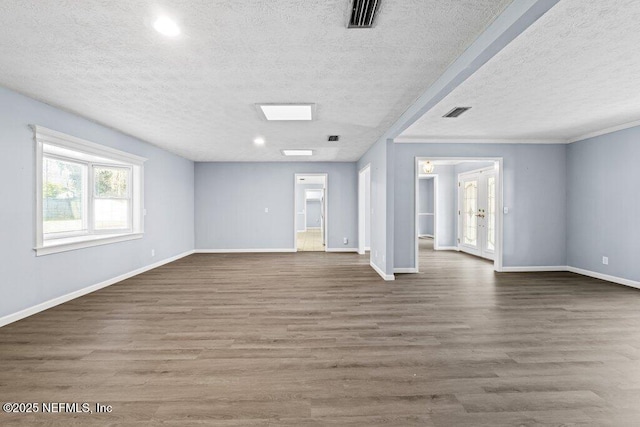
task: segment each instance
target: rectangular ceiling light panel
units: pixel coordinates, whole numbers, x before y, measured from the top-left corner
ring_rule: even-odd
[[[272,121],[308,121],[313,120],[313,116],[315,104],[258,104],[259,109],[267,120]]]
[[[284,156],[309,156],[313,155],[313,150],[307,149],[283,149],[281,151]]]

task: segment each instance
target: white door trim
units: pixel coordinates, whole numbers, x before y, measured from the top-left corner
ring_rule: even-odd
[[[494,271],[501,272],[503,268],[503,202],[503,157],[435,157],[415,156],[414,188],[417,189],[414,197],[414,210],[416,221],[414,224],[414,249],[415,253],[414,264],[415,271],[419,271],[419,249],[417,221],[419,207],[417,203],[417,190],[419,184],[419,161],[426,160],[436,161],[440,160],[459,161],[465,161],[488,162],[492,161],[497,163],[496,213],[496,245],[494,263]],[[438,214],[434,211],[436,219]],[[434,195],[438,194],[434,190]],[[437,232],[434,231],[437,238]],[[434,220],[434,228],[436,223]]]
[[[365,192],[366,186],[365,175],[368,170],[369,174],[369,181],[371,178],[370,164],[366,164],[358,173],[358,254],[364,255],[367,249],[366,244],[366,214],[365,210],[366,208],[366,196]],[[369,194],[369,200],[372,195]],[[368,188],[371,188],[370,184]]]
[[[420,215],[419,210],[419,180],[424,179],[433,178],[433,189],[434,187],[433,196],[433,218],[434,216],[433,224],[434,250],[439,250],[439,243],[437,229],[437,222],[438,218],[437,211],[438,185],[438,174],[420,174],[418,162],[416,164],[415,199],[415,231],[416,235],[415,256],[415,266],[407,272],[419,273],[419,245],[418,241],[419,235],[419,219]]]
[[[294,217],[293,226],[294,230],[293,237],[293,247],[295,252],[298,252],[297,241],[297,226],[296,222],[298,213],[296,208],[297,202],[297,182],[299,176],[320,176],[324,177],[324,224],[325,252],[327,252],[328,244],[328,231],[329,227],[328,210],[328,173],[308,173],[300,172],[298,173],[294,173],[294,185],[293,189],[294,193],[294,200],[293,207]],[[306,199],[305,201],[305,230],[306,228]]]

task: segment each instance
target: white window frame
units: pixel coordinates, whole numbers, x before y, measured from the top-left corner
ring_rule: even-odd
[[[101,145],[36,125],[32,125],[36,147],[36,204],[36,241],[35,250],[37,256],[45,255],[95,246],[142,238],[144,233],[144,162],[148,159]],[[87,231],[78,232],[60,233],[56,237],[45,236],[43,228],[43,161],[45,157],[54,158],[87,166],[86,195],[86,211]],[[126,168],[130,169],[130,179],[127,198],[130,202],[130,227],[126,229],[110,230],[94,230],[93,217],[95,195],[94,176],[94,167],[100,166]],[[62,149],[64,154],[50,152],[55,148]]]

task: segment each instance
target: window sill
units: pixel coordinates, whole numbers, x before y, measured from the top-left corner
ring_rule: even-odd
[[[142,238],[144,233],[126,233],[128,234],[106,235],[99,235],[75,237],[62,239],[58,239],[54,241],[47,241],[40,247],[35,247],[36,256],[40,256],[69,251],[90,247],[109,244]]]

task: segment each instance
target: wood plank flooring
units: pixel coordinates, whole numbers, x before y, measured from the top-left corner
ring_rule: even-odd
[[[434,252],[423,242],[420,275],[398,275],[395,282],[382,282],[362,255],[326,253],[259,254],[196,254],[0,329],[0,402],[98,402],[114,406],[110,414],[0,414],[0,425],[58,426],[128,426],[190,425],[251,426],[368,426],[380,424],[402,426],[524,426],[559,425],[640,426],[640,291],[568,273],[495,274],[489,262],[456,252]]]

